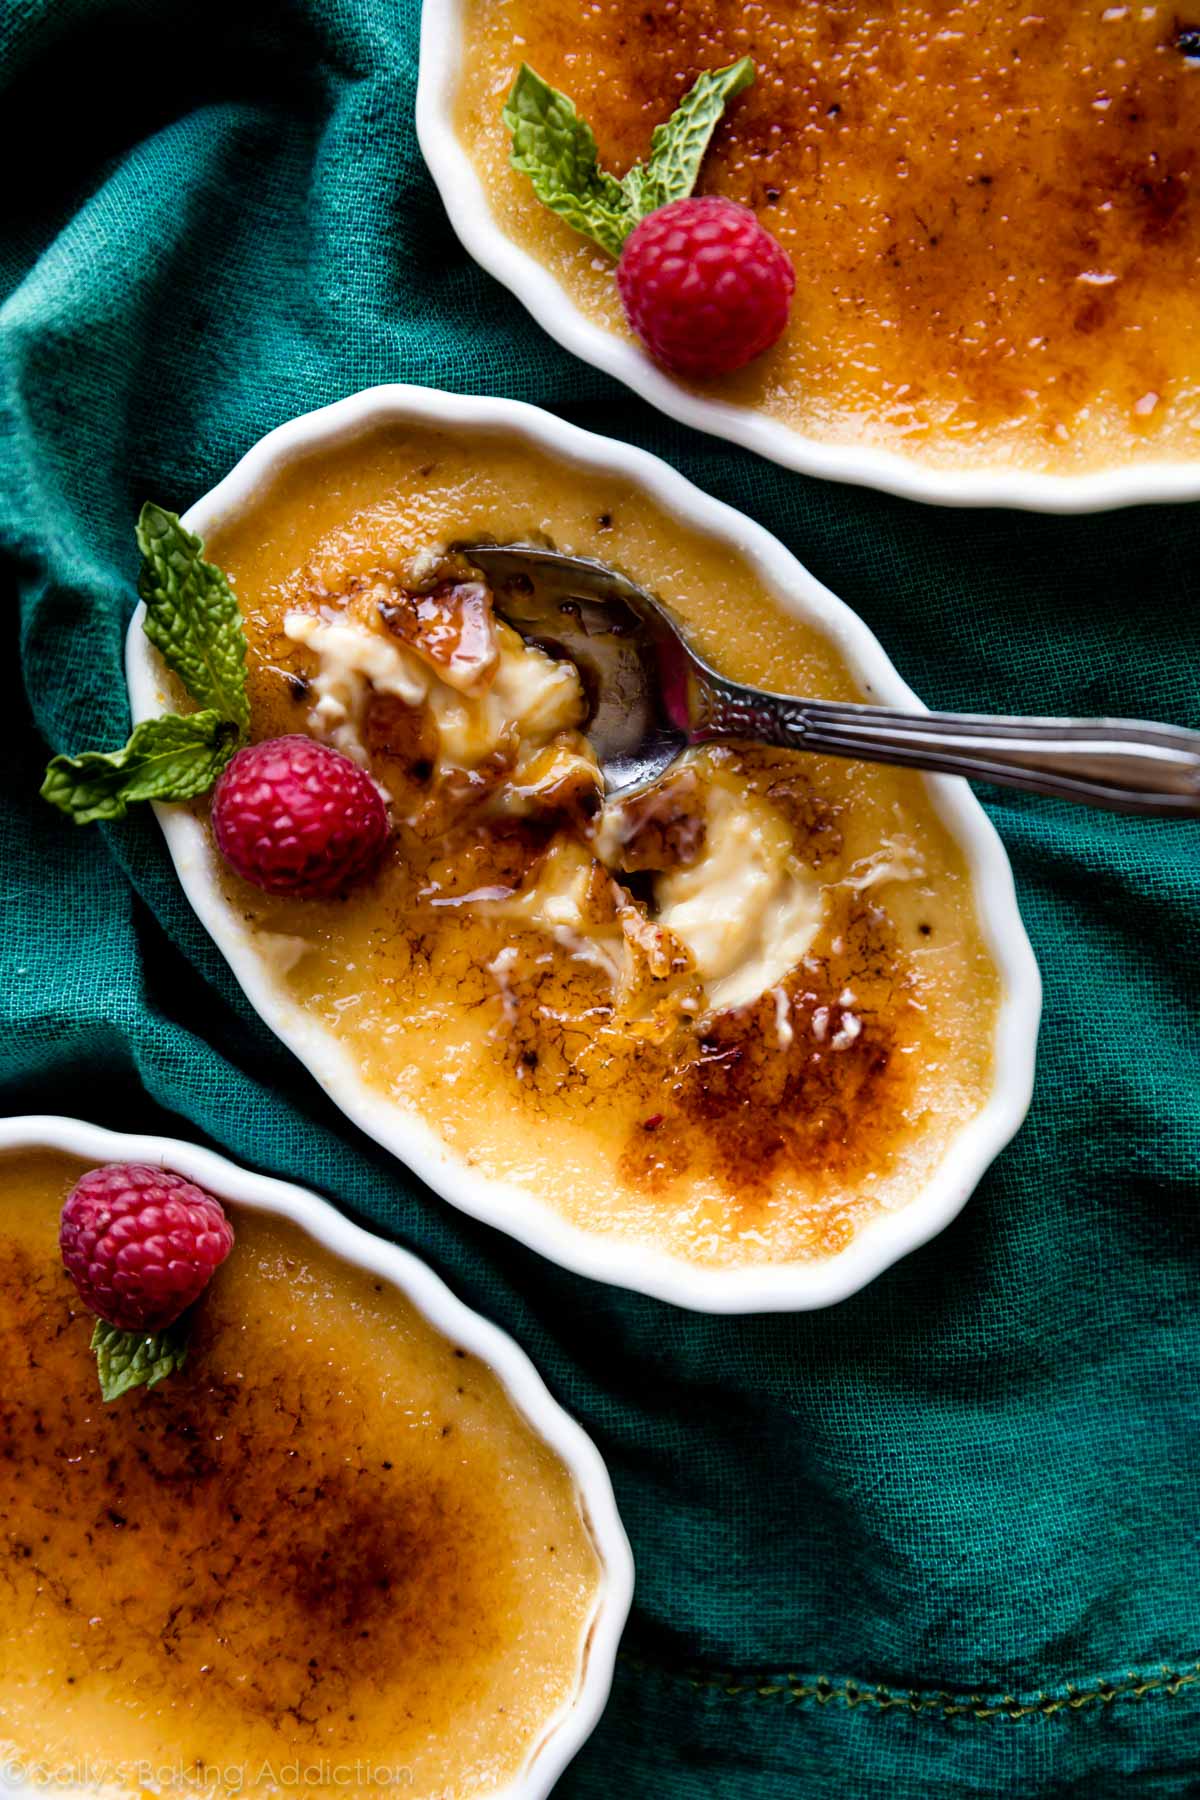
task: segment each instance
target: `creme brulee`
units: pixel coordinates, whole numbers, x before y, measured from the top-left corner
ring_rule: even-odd
[[[830,640],[786,611],[734,550],[672,520],[630,482],[567,466],[510,435],[395,425],[291,465],[210,538],[206,553],[229,572],[246,622],[254,736],[304,732],[326,739],[367,767],[388,794],[393,836],[377,874],[335,902],[269,898],[220,867],[225,892],[276,983],[347,1051],[369,1088],[425,1120],[470,1167],[528,1189],[574,1223],[710,1266],[777,1263],[834,1254],[874,1215],[911,1199],[989,1098],[1000,982],[980,931],[965,859],[915,774],[738,745],[691,754],[660,786],[630,805],[608,805],[585,733],[586,703],[575,667],[523,642],[498,616],[479,573],[446,552],[457,540],[551,538],[560,549],[607,558],[664,599],[724,673],[782,690],[854,698],[855,686]]]
[[[1172,5],[1108,5],[1070,0],[918,0],[885,7],[856,0],[830,7],[821,0],[689,0],[683,5],[626,0],[462,0],[462,61],[455,127],[482,180],[497,226],[550,270],[591,320],[628,337],[609,258],[538,203],[527,179],[510,169],[502,106],[523,60],[572,98],[595,132],[602,162],[617,174],[648,154],[651,134],[701,72],[752,55],[758,76],[719,125],[696,191],[726,195],[751,206],[792,257],[798,279],[791,323],[778,347],[742,372],[697,390],[762,412],[820,443],[869,445],[942,467],[1002,466],[1068,474],[1158,459],[1194,461],[1200,454],[1200,349],[1196,298],[1200,276],[1200,32]]]
[[[440,1335],[392,1285],[333,1257],[293,1224],[230,1206],[238,1243],[198,1307],[186,1368],[158,1387],[103,1405],[89,1345],[91,1324],[57,1255],[58,1211],[85,1165],[50,1150],[0,1156],[0,1504],[5,1621],[0,1640],[0,1765],[55,1772],[49,1780],[113,1796],[221,1791],[398,1794],[453,1800],[495,1792],[514,1777],[576,1694],[601,1568],[570,1473],[519,1416],[490,1368]]]

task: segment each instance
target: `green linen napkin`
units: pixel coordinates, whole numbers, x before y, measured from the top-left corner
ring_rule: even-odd
[[[0,574],[5,589],[7,724],[0,832],[0,1073],[6,1110],[52,1110],[214,1142],[247,1164],[306,1183],[425,1256],[463,1297],[516,1335],[607,1457],[639,1565],[638,1595],[607,1718],[559,1787],[563,1795],[753,1800],[976,1795],[1182,1795],[1200,1792],[1200,1576],[1197,1563],[1200,826],[1123,821],[1034,800],[990,796],[1047,985],[1038,1092],[1029,1122],[950,1231],[839,1308],[807,1316],[728,1320],[690,1315],[567,1275],[441,1203],[351,1127],[253,1015],[182,898],[152,817],[74,830],[35,796],[46,755],[119,737],[122,635],[134,601],[132,523],[144,496],[183,509],[271,425],[369,384],[394,379],[516,396],[648,447],[766,525],[862,614],[924,698],[939,706],[1138,714],[1198,725],[1200,508],[1163,508],[1073,520],[931,509],[802,479],[670,423],[552,344],[458,246],[422,163],[412,128],[418,28],[416,0],[5,0],[0,10],[0,143],[6,190],[0,237]]]

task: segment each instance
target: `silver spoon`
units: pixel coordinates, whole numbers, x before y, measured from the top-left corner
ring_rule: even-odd
[[[523,544],[498,545],[474,542],[454,546],[484,572],[497,610],[524,638],[577,664],[591,708],[585,727],[611,795],[645,785],[659,778],[686,747],[715,741],[739,740],[958,775],[1068,799],[1116,811],[1180,818],[1200,816],[1200,731],[1129,720],[1089,720],[940,713],[910,713],[890,708],[778,695],[735,683],[716,672],[688,645],[665,607],[626,577],[600,562]]]

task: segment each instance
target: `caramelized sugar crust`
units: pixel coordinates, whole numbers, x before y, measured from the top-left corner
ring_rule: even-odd
[[[731,1195],[739,1196],[747,1213],[793,1170],[818,1170],[827,1185],[854,1186],[873,1174],[869,1159],[902,1135],[913,1089],[905,1059],[896,1055],[900,1035],[893,1020],[907,998],[895,970],[895,936],[880,909],[850,902],[839,907],[834,924],[841,954],[811,957],[808,965],[743,1009],[719,1013],[694,1037],[662,1088],[670,1095],[665,1110],[645,1117],[628,1139],[621,1168],[628,1179],[660,1191],[701,1162]],[[823,1227],[822,1248],[834,1250],[853,1235],[845,1215],[834,1213]]]
[[[752,54],[759,76],[718,129],[699,187],[749,204],[789,251],[799,279],[792,323],[778,349],[746,371],[703,390],[760,409],[825,442],[868,442],[942,465],[1002,464],[1065,472],[1200,454],[1200,357],[1195,326],[1200,253],[1196,116],[1200,103],[1200,55],[1173,7],[1014,0],[838,0],[651,0],[468,0],[457,124],[502,227],[549,266],[592,317],[625,334],[609,260],[536,203],[527,181],[509,169],[501,105],[522,59],[571,95],[596,132],[602,159],[618,173],[647,154],[652,131],[701,71]]]
[[[572,1691],[599,1571],[568,1473],[520,1421],[488,1368],[434,1332],[394,1290],[330,1258],[293,1226],[237,1213],[238,1247],[197,1310],[191,1357],[182,1375],[104,1407],[88,1347],[91,1326],[56,1255],[57,1210],[83,1166],[48,1152],[0,1159],[0,1574],[7,1616],[0,1652],[0,1737],[27,1759],[220,1767],[245,1764],[247,1789],[271,1789],[253,1775],[263,1764],[340,1760],[407,1769],[402,1792],[456,1795],[513,1772]],[[110,1775],[102,1785],[119,1790],[143,1784]]]
[[[370,1086],[421,1115],[469,1164],[534,1190],[585,1229],[616,1232],[706,1263],[789,1260],[833,1253],[879,1208],[902,1205],[988,1098],[998,993],[995,967],[980,935],[966,866],[915,775],[743,746],[703,752],[661,811],[625,824],[623,848],[593,860],[594,809],[571,783],[543,785],[523,811],[493,810],[510,767],[503,749],[468,771],[438,769],[422,719],[378,694],[367,706],[364,753],[393,798],[394,838],[375,881],[336,903],[269,899],[224,874],[225,891],[293,999],[344,1045]],[[260,736],[311,728],[317,667],[310,647],[281,629],[299,611],[337,622],[429,547],[490,534],[503,541],[547,537],[566,550],[608,558],[663,595],[710,658],[737,680],[849,698],[857,691],[828,639],[784,610],[737,554],[681,527],[623,483],[565,467],[509,438],[394,428],[295,466],[208,547],[232,576],[248,626],[253,730]],[[650,885],[717,853],[738,819],[707,828],[694,807],[723,783],[744,808],[763,804],[818,915],[807,949],[735,1008],[708,1005],[690,953],[656,915]],[[566,870],[587,923],[559,931],[531,916],[531,894]]]

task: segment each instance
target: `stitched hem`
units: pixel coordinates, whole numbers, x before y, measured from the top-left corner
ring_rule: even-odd
[[[710,1692],[728,1699],[771,1701],[788,1704],[843,1705],[849,1710],[901,1711],[950,1719],[963,1718],[986,1722],[998,1719],[1015,1721],[1037,1716],[1047,1717],[1146,1698],[1154,1694],[1171,1699],[1200,1684],[1200,1661],[1176,1669],[1165,1665],[1153,1673],[1130,1673],[1116,1680],[1098,1679],[1083,1687],[1068,1683],[1060,1693],[1039,1692],[1028,1698],[1011,1695],[953,1694],[946,1691],[898,1690],[849,1678],[836,1682],[824,1677],[809,1678],[790,1673],[750,1675],[696,1670],[667,1671],[623,1652],[620,1660],[637,1673],[654,1673],[685,1682],[698,1692]]]

